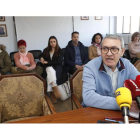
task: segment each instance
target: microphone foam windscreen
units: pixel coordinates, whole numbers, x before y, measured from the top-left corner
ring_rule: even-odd
[[[121,107],[120,108],[123,106],[128,106],[130,108],[131,103],[132,105],[132,99],[131,92],[128,88],[124,87],[120,87],[122,88],[118,88],[115,93],[116,99],[117,104]]]
[[[139,74],[136,78],[136,80],[135,80],[139,87],[140,87],[140,76]]]
[[[129,80],[125,80],[124,84],[122,85],[127,88],[131,91],[133,101],[135,98],[136,94],[136,90],[138,87],[135,81],[131,79],[127,79]]]

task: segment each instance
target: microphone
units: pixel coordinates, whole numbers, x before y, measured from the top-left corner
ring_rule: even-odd
[[[131,79],[125,80],[124,85],[124,87],[127,87],[131,92],[133,101],[134,100],[136,100],[137,104],[137,105],[140,111],[140,76],[140,75],[136,77],[136,81],[135,81]],[[139,113],[139,117],[138,121],[140,124],[140,112]]]
[[[138,84],[139,86],[140,84],[140,75],[137,75],[136,80],[136,81]]]
[[[126,79],[128,80],[125,80],[124,84],[122,85],[127,88],[131,91],[132,99],[133,100],[135,100],[136,95],[139,94],[140,94],[140,90],[135,80],[130,79]]]
[[[136,82],[139,88],[139,89],[138,93],[137,91],[134,97],[135,101],[136,99],[137,105],[140,111],[140,76],[139,74],[136,78]]]
[[[139,83],[140,79],[140,74],[139,77],[136,77],[136,81],[135,81],[131,79],[125,80],[124,85],[124,87],[128,88],[131,92],[132,96],[132,99],[135,100],[136,100],[137,104],[137,105],[140,111],[140,81]]]
[[[120,108],[122,112],[122,116],[124,117],[124,121],[127,125],[129,122],[128,116],[129,114],[129,110],[132,103],[132,98],[131,93],[129,89],[125,87],[120,87],[122,88],[119,88],[115,91],[116,101]]]

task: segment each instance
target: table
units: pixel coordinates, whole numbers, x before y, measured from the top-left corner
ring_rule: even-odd
[[[12,122],[13,123],[97,123],[98,120],[103,120],[104,122],[104,117],[122,117],[122,115],[121,111],[117,111],[107,110],[100,109],[89,107],[85,108],[83,108],[70,111],[63,112],[50,115],[37,117],[21,120]],[[130,117],[129,118],[130,120],[134,120],[134,118]]]

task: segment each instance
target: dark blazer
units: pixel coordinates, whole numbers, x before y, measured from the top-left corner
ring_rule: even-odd
[[[66,47],[64,55],[64,62],[66,67],[65,67],[67,72],[68,72],[70,67],[75,67],[76,63],[75,65],[75,50],[72,44],[72,40],[70,41],[69,41],[67,46]],[[84,46],[79,40],[79,45],[80,49],[81,57],[83,65],[87,63],[88,61],[88,57],[85,53]]]
[[[56,72],[57,84],[60,85],[67,81],[68,80],[68,76],[62,64],[63,60],[63,52],[61,48],[60,49],[60,54],[57,56],[53,55],[53,56],[51,61],[50,54],[49,57],[44,56],[44,54],[43,54],[45,50],[44,48],[43,53],[39,56],[39,60],[42,56],[44,59],[44,60],[48,62],[47,64],[43,64],[43,77],[45,80],[47,76],[46,69],[48,66],[52,66],[53,68]]]

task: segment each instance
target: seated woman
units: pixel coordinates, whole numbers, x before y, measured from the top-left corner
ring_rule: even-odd
[[[63,57],[63,52],[61,48],[59,47],[57,39],[55,36],[51,36],[48,41],[48,46],[44,49],[42,54],[40,55],[40,59],[44,69],[43,76],[47,81],[47,92],[50,92],[50,96],[53,103],[57,103],[57,98],[58,100],[61,96],[59,91],[57,85],[60,85],[67,81],[68,79],[67,73],[65,71],[62,65]]]
[[[136,56],[139,52],[140,54],[140,40],[139,42],[140,38],[140,33],[138,32],[136,32],[132,34],[131,39],[132,42],[128,44],[129,53],[130,53],[131,60],[130,60],[133,65],[138,59]]]
[[[10,73],[10,72],[12,65],[11,60],[7,52],[6,51],[6,46],[5,46],[1,44],[0,45],[0,76],[5,74]]]
[[[101,42],[103,38],[101,34],[99,33],[98,33],[94,34],[94,36],[92,38],[92,43],[91,41],[92,45],[90,46],[89,47],[89,59],[91,60],[101,55]]]
[[[43,68],[39,66],[36,66],[35,60],[34,59],[33,54],[26,51],[26,42],[23,40],[19,40],[17,44],[18,44],[19,52],[15,53],[14,55],[14,59],[16,66],[17,67],[12,67],[11,71],[13,74],[24,73],[35,72],[40,75],[43,73]]]

